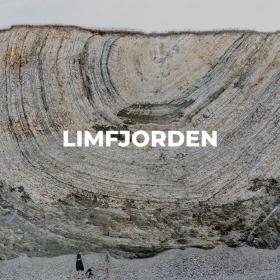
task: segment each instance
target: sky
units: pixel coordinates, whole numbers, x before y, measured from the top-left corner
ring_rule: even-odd
[[[245,29],[261,31],[273,31],[280,30],[280,21],[279,17],[280,7],[280,0],[0,0],[0,28],[6,28],[12,25],[21,24],[52,24],[75,25],[96,29],[136,30],[146,32],[187,31],[185,30],[205,31],[227,29]]]

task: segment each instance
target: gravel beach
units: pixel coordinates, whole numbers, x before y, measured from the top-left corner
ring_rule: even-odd
[[[200,280],[204,279],[213,280],[221,280],[219,279],[232,280],[267,279],[272,280],[280,279],[280,249],[276,250],[264,250],[252,248],[230,248],[221,246],[211,250],[206,250],[191,248],[183,250],[171,250],[160,254],[152,258],[142,259],[121,259],[111,258],[111,274],[110,279],[121,279],[126,280],[139,279],[143,280],[168,279],[185,279]],[[75,255],[68,255],[50,258],[29,258],[25,256],[10,260],[0,262],[0,280],[64,280],[77,279],[75,269]],[[104,254],[92,254],[84,255],[84,261],[85,269],[92,265],[97,270],[94,279],[106,279],[103,272],[104,260]]]

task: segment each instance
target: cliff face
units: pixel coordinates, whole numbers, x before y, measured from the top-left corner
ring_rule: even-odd
[[[193,247],[210,248],[222,243],[232,246],[253,245],[259,247],[276,248],[280,243],[279,226],[280,163],[280,122],[280,34],[261,34],[230,32],[195,34],[148,35],[89,31],[70,27],[15,27],[0,33],[0,173],[1,177],[0,198],[0,258],[14,257],[21,253],[32,255],[57,255],[72,252],[78,248],[88,251],[96,250],[104,245],[112,251],[121,251],[128,256],[146,256],[168,248]],[[62,131],[88,130],[92,132],[99,129],[123,128],[132,130],[218,130],[218,147],[196,148],[122,148],[115,146],[108,148],[63,148]]]

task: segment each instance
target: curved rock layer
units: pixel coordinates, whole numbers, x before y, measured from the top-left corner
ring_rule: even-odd
[[[277,214],[279,201],[280,111],[279,81],[280,77],[280,35],[233,32],[190,34],[150,35],[91,31],[72,27],[29,27],[21,26],[0,32],[0,171],[2,183],[0,190],[0,250],[2,257],[13,257],[21,253],[32,255],[52,255],[68,253],[78,248],[89,251],[96,250],[103,246],[130,256],[146,256],[165,249],[190,246],[208,248],[223,243],[233,246],[248,244],[260,247],[276,248],[280,242]],[[94,132],[101,128],[105,129],[153,130],[218,130],[218,148],[138,148],[131,146],[125,149],[115,145],[110,148],[63,148],[62,131],[88,130]]]

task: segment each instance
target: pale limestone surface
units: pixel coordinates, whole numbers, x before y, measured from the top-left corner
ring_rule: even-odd
[[[189,247],[211,248],[223,243],[233,246],[253,245],[258,247],[275,248],[279,245],[279,169],[280,143],[279,139],[280,97],[279,91],[280,65],[280,34],[224,32],[157,35],[99,32],[71,27],[27,27],[23,26],[0,32],[0,174],[2,182],[0,190],[0,258],[12,258],[23,252],[33,256],[49,256],[74,253],[78,247],[90,252],[104,245],[112,251],[128,256],[148,256],[168,248]],[[218,130],[218,148],[138,148],[131,146],[126,149],[115,146],[111,148],[63,148],[62,130],[88,130],[92,132],[101,128],[108,129],[151,130]]]

